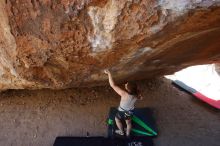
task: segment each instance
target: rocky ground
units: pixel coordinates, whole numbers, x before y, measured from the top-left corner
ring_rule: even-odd
[[[48,146],[53,145],[54,141],[57,136],[85,136],[88,131],[91,136],[106,136],[106,126],[105,122],[109,107],[118,105],[119,98],[110,87],[98,87],[94,88],[56,90],[37,90],[33,91],[25,90],[10,90],[0,93],[0,146]],[[191,96],[179,90],[175,87],[171,85],[169,80],[164,79],[157,79],[153,81],[142,81],[138,83],[143,92],[144,100],[139,102],[136,106],[141,107],[146,106],[154,109],[154,113],[157,123],[159,131],[159,135],[154,141],[156,146],[193,146],[197,145],[202,146],[219,146],[220,140],[220,112],[195,99]]]

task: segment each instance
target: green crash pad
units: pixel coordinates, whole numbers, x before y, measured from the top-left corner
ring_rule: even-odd
[[[134,136],[138,137],[143,136],[153,137],[157,136],[157,130],[152,110],[149,108],[137,108],[134,110],[134,114],[132,118],[132,128],[131,135]],[[115,115],[117,111],[117,109],[113,107],[111,109],[110,107],[109,115],[107,120],[108,128],[108,137],[118,137],[120,135],[115,134],[115,129],[116,131],[117,127],[115,123]],[[125,122],[123,122],[124,127],[126,126]]]

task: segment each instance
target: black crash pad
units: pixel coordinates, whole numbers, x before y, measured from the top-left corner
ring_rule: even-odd
[[[122,139],[116,138],[114,139],[102,137],[57,137],[55,141],[54,146],[153,146],[153,142],[151,138],[147,137],[140,137],[128,139]]]

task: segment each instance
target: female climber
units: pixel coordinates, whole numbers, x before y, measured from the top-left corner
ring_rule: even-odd
[[[110,86],[114,89],[115,92],[121,96],[120,104],[118,108],[118,110],[115,117],[115,121],[117,126],[119,130],[117,130],[114,132],[120,135],[125,135],[122,123],[122,120],[125,120],[127,127],[126,132],[126,136],[130,138],[130,134],[132,126],[131,122],[131,118],[134,108],[135,103],[137,99],[142,99],[142,96],[140,95],[136,84],[132,82],[127,82],[125,85],[125,90],[122,89],[114,83],[111,73],[109,70],[105,70],[104,73],[106,73],[108,75],[109,81]]]

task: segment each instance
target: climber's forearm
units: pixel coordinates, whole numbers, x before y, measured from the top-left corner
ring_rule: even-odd
[[[114,80],[113,79],[110,71],[108,70],[103,71],[107,74],[108,74],[109,83],[111,87],[115,90],[115,92],[119,94],[121,97],[126,95],[128,93],[126,92],[118,86],[116,85],[115,84]]]
[[[108,73],[109,83],[111,87],[115,86],[115,83],[110,72]]]

